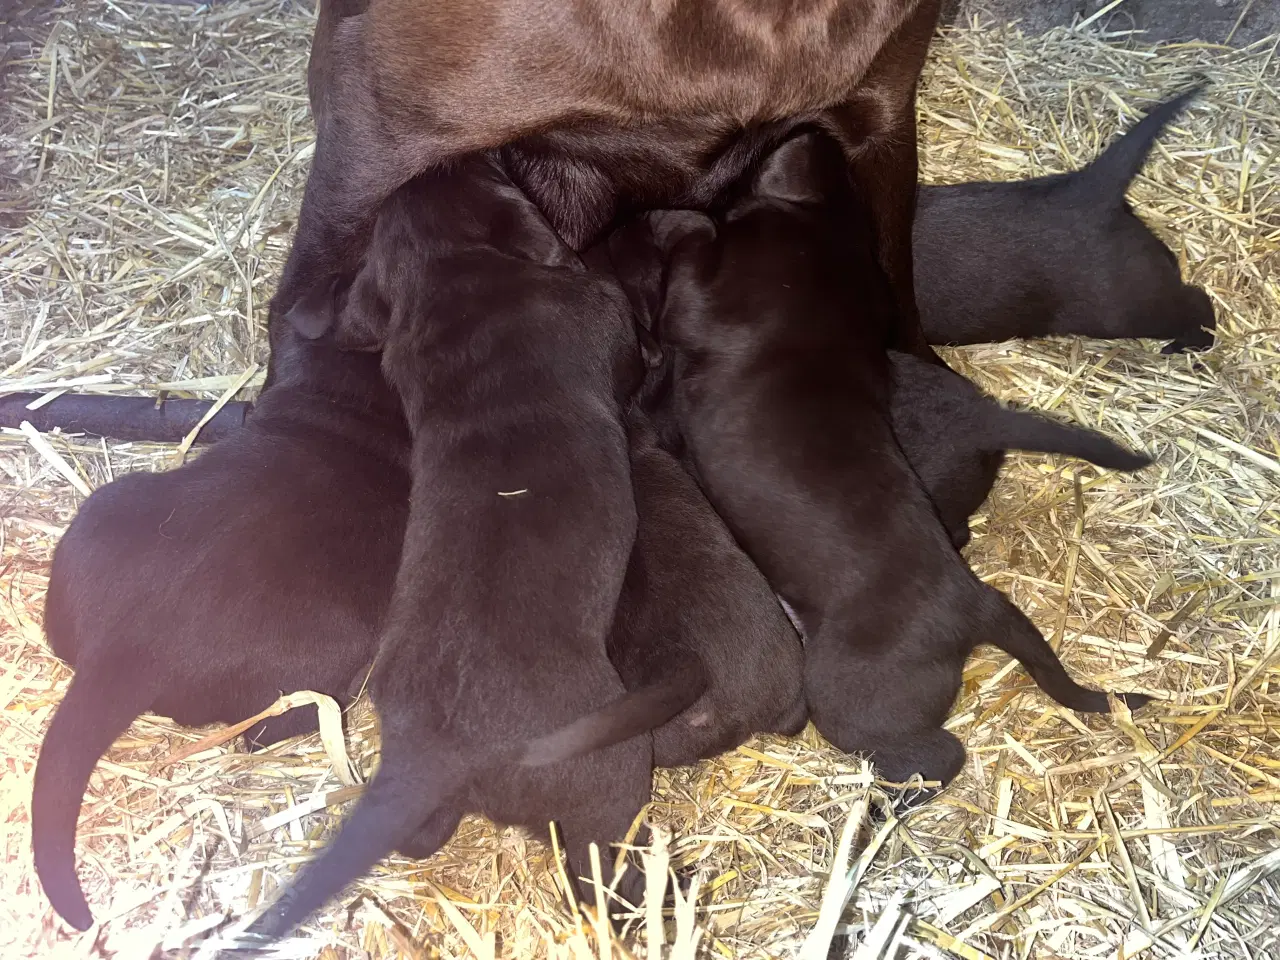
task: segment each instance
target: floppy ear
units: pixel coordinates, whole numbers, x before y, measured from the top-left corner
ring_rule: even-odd
[[[373,351],[382,349],[390,321],[391,307],[383,296],[374,271],[371,267],[365,267],[343,294],[336,298],[337,323],[335,333],[335,341],[343,350]]]
[[[810,131],[786,141],[764,159],[756,174],[752,191],[755,195],[796,203],[822,203],[833,177],[848,176],[844,170],[843,155],[838,145],[829,138]]]
[[[334,326],[338,281],[335,277],[331,282],[318,284],[310,290],[285,313],[284,318],[300,335],[309,340],[319,339]]]
[[[490,228],[494,246],[501,250],[547,266],[560,267],[583,267],[579,256],[559,235],[535,204],[515,185],[507,185],[501,192],[506,201],[491,221]]]
[[[681,245],[696,240],[702,242],[713,240],[717,232],[714,220],[709,216],[697,210],[658,210],[647,215],[654,241],[661,253],[664,260],[668,261],[674,256]]]
[[[644,217],[629,222],[613,232],[604,243],[610,268],[626,295],[638,324],[638,331],[646,334],[641,339],[641,346],[648,363],[652,345],[646,344],[648,333],[661,302],[664,263],[661,251],[655,243],[651,226]]]

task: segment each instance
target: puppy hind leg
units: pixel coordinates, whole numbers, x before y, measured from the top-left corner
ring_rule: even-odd
[[[461,818],[457,810],[442,807],[429,816],[414,836],[407,841],[398,845],[398,852],[409,859],[426,860],[432,856],[451,839],[456,830]]]
[[[592,778],[593,788],[584,788],[573,809],[564,811],[558,819],[566,855],[566,868],[571,881],[576,883],[581,902],[592,904],[596,901],[589,849],[593,841],[599,849],[602,882],[608,887],[615,879],[613,865],[618,852],[614,845],[624,840],[634,821],[651,797],[652,785],[652,769],[647,764],[643,771],[636,769],[631,776],[619,777],[617,767],[600,765],[599,776]],[[610,914],[623,911],[626,903],[638,906],[643,900],[644,875],[637,863],[628,857],[625,871],[615,887],[617,897],[624,901],[610,900]],[[647,841],[647,830],[643,825],[634,842],[641,844]]]
[[[880,778],[889,782],[905,784],[918,774],[924,781],[937,781],[944,785],[956,776],[964,765],[965,751],[961,742],[950,732],[941,728],[869,745],[863,750],[875,766]]]
[[[257,752],[283,740],[316,732],[319,728],[318,713],[316,706],[309,704],[289,711],[277,717],[271,717],[260,722],[245,732],[243,736],[246,745],[251,752]]]

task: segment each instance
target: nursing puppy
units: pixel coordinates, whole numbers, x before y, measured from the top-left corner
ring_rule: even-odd
[[[736,748],[757,732],[798,733],[807,721],[803,690],[803,654],[799,639],[762,574],[739,547],[691,476],[660,444],[647,415],[634,407],[628,419],[632,478],[639,525],[609,641],[610,658],[629,690],[659,682],[675,662],[698,661],[707,674],[707,689],[696,703],[653,731],[654,763],[666,767],[686,765]]]
[[[1203,289],[1183,283],[1176,257],[1133,212],[1124,194],[1141,169],[1156,138],[1203,88],[1199,86],[1159,105],[1090,164],[1077,172],[1020,181],[968,183],[921,188],[913,230],[916,295],[926,338],[933,344],[961,344],[1058,335],[1076,335],[1103,338],[1173,338],[1165,352],[1213,346],[1215,319],[1212,303]]]
[[[397,846],[424,857],[444,843],[466,811],[545,833],[550,820],[560,822],[572,874],[588,873],[588,846],[620,841],[651,794],[652,741],[646,733],[695,701],[706,685],[697,661],[675,662],[657,686],[628,696],[605,647],[636,533],[636,518],[620,404],[639,382],[641,367],[626,299],[612,279],[591,275],[495,162],[477,157],[402,187],[380,213],[366,264],[337,308],[339,341],[353,348],[383,349],[383,372],[400,396],[413,437],[411,509],[392,601],[369,686],[382,725],[382,760],[378,773],[332,843],[248,931],[252,936],[281,937]],[[643,881],[635,870],[624,879],[623,896],[636,895]]]
[[[1105,711],[1107,696],[1074,683],[1037,630],[1001,593],[979,582],[953,548],[926,493],[897,444],[889,422],[891,374],[882,339],[894,308],[885,280],[856,226],[865,215],[849,190],[838,149],[812,133],[790,141],[768,158],[748,190],[718,224],[699,214],[671,213],[650,217],[655,241],[672,254],[656,335],[673,356],[673,402],[691,464],[713,504],[775,589],[796,613],[806,636],[805,691],[812,721],[841,750],[869,753],[885,777],[900,781],[918,773],[931,780],[949,781],[963,763],[963,747],[942,725],[960,686],[963,661],[977,643],[993,643],[1020,660],[1043,690],[1074,710]]]
[[[1008,409],[981,393],[971,381],[946,367],[892,350],[889,355],[892,381],[890,420],[895,436],[910,465],[923,484],[956,548],[964,547],[970,539],[968,519],[988,497],[1008,449],[1068,454],[1110,469],[1132,471],[1150,464],[1149,456],[1129,451],[1097,432],[1027,412]]]
[[[55,550],[45,610],[45,630],[54,653],[75,666],[75,676],[47,731],[36,769],[32,805],[34,862],[46,893],[59,915],[80,930],[93,920],[76,878],[74,855],[76,821],[84,790],[97,761],[138,715],[151,711],[190,726],[239,721],[266,708],[283,692],[309,689],[343,699],[373,658],[393,579],[408,508],[407,434],[396,395],[384,384],[376,357],[344,354],[328,341],[311,343],[283,329],[274,347],[279,378],[261,397],[245,425],[189,464],[167,473],[132,473],[100,488],[86,500]],[[306,707],[266,721],[249,736],[264,744],[314,728],[315,710]]]

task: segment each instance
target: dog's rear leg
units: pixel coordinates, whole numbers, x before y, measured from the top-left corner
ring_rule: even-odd
[[[593,841],[599,848],[602,880],[607,886],[614,881],[613,864],[618,851],[613,845],[623,841],[635,819],[651,797],[651,773],[646,771],[642,781],[637,777],[620,779],[607,776],[611,771],[602,765],[599,769],[604,776],[597,780],[595,795],[586,795],[576,808],[561,815],[559,823],[564,843],[569,877],[577,886],[580,899],[589,905],[595,902],[589,847]],[[628,859],[625,871],[616,887],[616,894],[627,903],[638,906],[643,901],[644,873],[632,859]],[[635,841],[639,845],[647,842],[647,831],[643,826]],[[625,910],[625,905],[612,901],[609,908],[611,914]],[[624,781],[636,779],[629,788]]]
[[[385,115],[374,91],[374,79],[364,59],[364,26],[354,16],[334,25],[324,83],[325,114],[305,188],[295,238],[272,305],[271,322],[284,318],[306,294],[356,270],[381,203],[403,184],[441,159],[441,143],[428,132],[409,138],[403,132],[408,129]]]
[[[896,783],[906,783],[918,773],[924,781],[939,781],[944,785],[956,776],[964,764],[965,752],[962,744],[954,735],[942,728],[868,745],[863,749],[874,764],[881,779]]]
[[[441,808],[433,813],[422,825],[412,838],[398,846],[398,852],[404,856],[413,859],[425,860],[432,856],[450,840],[456,830],[461,818],[458,812],[450,808]]]
[[[319,728],[318,713],[316,706],[308,704],[288,711],[280,716],[267,718],[249,729],[243,734],[245,744],[250,751],[258,751],[286,739],[316,732]]]
[[[940,0],[922,0],[874,60],[849,102],[829,112],[848,157],[853,185],[863,199],[874,226],[878,259],[890,282],[899,311],[896,330],[890,346],[936,364],[943,364],[925,339],[916,302],[912,250],[912,228],[915,216],[918,170],[915,100],[916,86],[939,15]]]
[[[318,142],[310,176],[307,181],[292,246],[272,306],[272,322],[286,319],[307,293],[329,285],[334,278],[350,275],[356,268],[381,202],[416,172],[397,165],[388,157],[376,153],[365,135],[334,136]],[[331,127],[338,127],[340,113],[335,111]]]

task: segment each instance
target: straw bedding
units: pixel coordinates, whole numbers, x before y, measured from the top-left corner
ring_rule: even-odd
[[[921,88],[922,164],[926,181],[1022,177],[1079,166],[1154,100],[1202,72],[1216,83],[1161,142],[1133,197],[1218,305],[1221,343],[1203,359],[1159,356],[1152,343],[1067,341],[979,346],[947,355],[998,397],[1057,411],[1159,455],[1158,467],[1123,478],[1044,456],[1015,456],[979,520],[969,557],[982,575],[1010,593],[1056,643],[1074,674],[1103,686],[1142,689],[1162,698],[1138,717],[1078,717],[1050,705],[1001,654],[979,651],[950,724],[971,750],[967,769],[941,798],[898,819],[877,814],[882,796],[861,764],[828,748],[810,731],[798,741],[764,739],[694,770],[660,773],[650,818],[673,839],[664,854],[699,886],[661,922],[652,901],[627,948],[602,942],[589,914],[574,917],[546,849],[474,819],[430,862],[391,861],[312,927],[295,955],[586,957],[638,953],[732,957],[1001,957],[1262,957],[1280,954],[1276,800],[1280,799],[1280,421],[1277,417],[1280,214],[1280,82],[1275,39],[1238,51],[1198,44],[1148,49],[1139,36],[1054,33],[1038,38],[970,23],[938,41]],[[88,1],[15,10],[9,21],[0,104],[0,388],[251,395],[265,360],[264,309],[287,247],[313,137],[302,79],[312,18],[304,8],[276,2],[226,2],[207,8]],[[349,797],[317,736],[250,757],[228,742],[162,765],[202,735],[144,716],[108,755],[92,781],[80,823],[80,873],[102,927],[77,937],[53,919],[30,866],[28,791],[42,731],[70,674],[44,647],[39,619],[52,547],[86,490],[129,470],[171,467],[181,454],[166,448],[7,432],[0,439],[0,844],[0,956],[134,957],[195,952],[205,932],[271,895],[334,822],[317,808]],[[376,719],[365,704],[350,713],[345,748],[365,778],[376,761]]]

